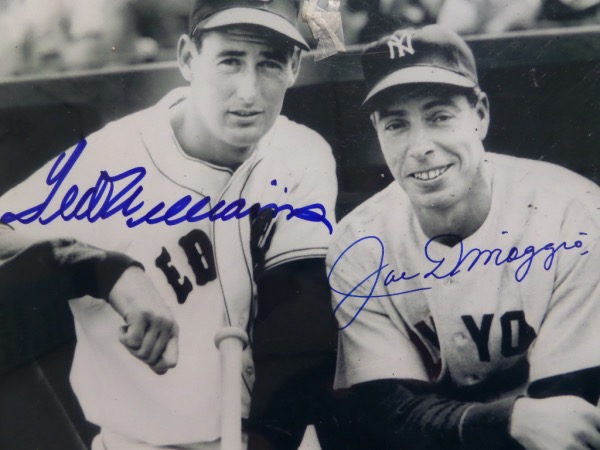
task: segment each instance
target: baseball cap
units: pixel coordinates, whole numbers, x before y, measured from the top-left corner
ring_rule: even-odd
[[[295,45],[309,51],[309,46],[298,30],[299,0],[194,0],[189,23],[190,37],[198,29],[207,30],[232,25],[245,24],[263,26],[289,38]]]
[[[429,25],[422,28],[399,30],[390,35],[384,37],[366,47],[362,55],[362,65],[368,93],[363,103],[363,107],[375,96],[388,89],[399,85],[415,83],[437,83],[469,88],[479,87],[474,57],[471,50],[462,38],[454,32],[439,25]]]

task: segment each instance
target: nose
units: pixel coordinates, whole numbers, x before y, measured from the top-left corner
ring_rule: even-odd
[[[411,128],[408,135],[408,155],[418,160],[433,156],[435,152],[430,136],[425,128],[421,125],[414,124]]]
[[[258,81],[258,75],[256,70],[252,68],[247,68],[240,73],[238,82],[237,91],[238,97],[246,104],[251,104],[255,102],[258,94],[259,88]]]

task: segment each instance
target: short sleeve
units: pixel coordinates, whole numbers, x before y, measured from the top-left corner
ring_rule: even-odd
[[[321,136],[305,127],[296,124],[292,127],[287,127],[290,132],[286,139],[296,144],[287,148],[286,161],[272,176],[277,177],[281,189],[285,191],[283,204],[293,205],[295,215],[291,218],[286,210],[278,214],[275,223],[276,231],[265,257],[265,269],[270,268],[285,262],[308,258],[324,258],[336,223],[335,216],[335,204],[337,196],[337,182],[335,161],[329,145]]]
[[[358,383],[380,379],[407,379],[428,380],[425,368],[417,350],[411,342],[403,322],[397,316],[394,321],[382,304],[390,299],[385,297],[380,299],[368,296],[383,295],[379,289],[371,293],[373,285],[370,280],[364,281],[379,266],[372,256],[378,253],[376,241],[370,240],[359,248],[351,245],[362,237],[349,226],[336,234],[327,256],[327,270],[332,296],[332,305],[339,328],[337,365],[334,385],[336,389],[347,388]]]
[[[600,210],[583,205],[583,202],[572,202],[567,208],[562,228],[562,235],[568,237],[566,244],[570,247],[575,245],[572,236],[578,236],[582,247],[556,252],[557,267],[553,292],[547,311],[529,356],[531,368],[530,377],[532,381],[569,372],[600,366],[600,353],[597,348],[600,337]]]

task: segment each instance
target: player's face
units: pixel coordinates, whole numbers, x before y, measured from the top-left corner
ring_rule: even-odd
[[[468,201],[470,189],[479,186],[483,178],[482,167],[484,152],[482,141],[487,132],[489,118],[486,94],[481,94],[475,106],[464,95],[422,92],[416,95],[398,95],[374,113],[372,117],[384,156],[393,175],[403,188],[415,206],[421,208],[447,208],[458,202]]]
[[[270,35],[252,30],[237,29],[225,31],[210,31],[204,34],[200,50],[192,49],[189,63],[193,106],[198,124],[214,141],[222,143],[229,147],[243,148],[256,144],[273,125],[281,110],[285,92],[294,82],[298,71],[299,59],[298,51],[293,53],[289,47],[275,43]]]

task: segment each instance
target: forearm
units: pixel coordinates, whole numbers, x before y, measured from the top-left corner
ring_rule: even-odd
[[[380,441],[381,448],[407,448],[424,450],[443,449],[456,449],[467,450],[484,448],[488,450],[520,448],[509,435],[509,423],[514,398],[485,404],[461,402],[437,395],[431,388],[426,385],[397,380],[377,380],[353,386],[352,406],[360,426],[375,439]]]
[[[98,249],[71,239],[34,240],[0,223],[0,289],[4,298],[18,296],[21,290],[58,293],[63,301],[87,295],[106,299],[113,286],[127,267],[138,264],[130,258],[122,254]]]
[[[600,397],[600,367],[594,367],[578,371],[559,375],[532,382],[528,389],[528,395],[533,398],[539,399],[567,395],[571,395],[579,397],[596,406]]]

